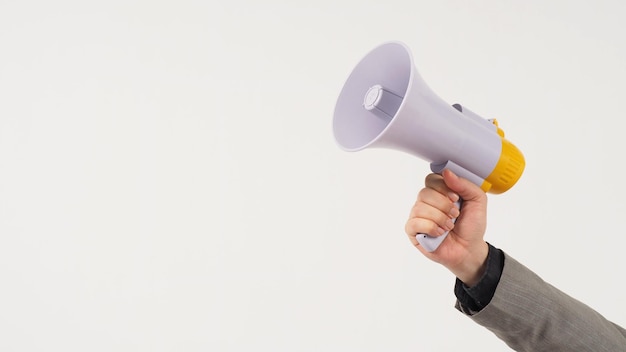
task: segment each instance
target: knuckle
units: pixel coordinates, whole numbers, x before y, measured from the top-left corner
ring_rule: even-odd
[[[414,230],[415,227],[414,222],[415,222],[412,218],[412,220],[407,221],[405,225],[405,233],[410,236],[415,234],[416,233]]]

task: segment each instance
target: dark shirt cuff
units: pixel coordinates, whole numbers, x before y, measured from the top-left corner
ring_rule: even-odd
[[[504,253],[500,250],[488,243],[489,249],[486,269],[483,275],[477,284],[471,287],[466,286],[462,281],[457,278],[454,290],[456,296],[460,304],[466,311],[477,312],[487,306],[493,297],[503,271],[504,259]]]

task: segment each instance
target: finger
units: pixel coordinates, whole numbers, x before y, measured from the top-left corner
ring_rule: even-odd
[[[432,237],[437,237],[443,235],[446,231],[440,227],[435,223],[426,219],[418,218],[413,218],[408,221],[405,228],[407,236],[411,243],[416,247],[420,246],[416,236],[421,233],[426,234]]]
[[[424,188],[419,192],[417,201],[411,210],[410,217],[429,215],[428,213],[424,214],[419,212],[424,208],[431,207],[438,210],[443,213],[449,218],[456,218],[459,214],[459,210],[449,197],[431,188]]]
[[[481,188],[468,180],[460,177],[455,174],[447,169],[443,171],[442,176],[443,181],[448,189],[453,193],[456,194],[466,201],[482,200],[486,197],[485,192],[483,192]]]
[[[418,240],[417,239],[416,234],[412,234],[414,235],[409,235],[407,236],[410,241],[413,245],[414,247],[419,248],[420,244]]]
[[[434,173],[430,173],[432,174],[427,175],[425,180],[425,184],[426,188],[432,189],[445,196],[454,202],[455,202],[459,199],[459,195],[452,191],[450,187],[447,185],[443,175],[438,174]]]
[[[447,214],[443,213],[432,207],[422,207],[417,213],[415,217],[409,218],[405,226],[405,231],[408,236],[413,237],[419,233],[427,234],[434,237],[439,236],[454,228],[454,221],[448,217]]]

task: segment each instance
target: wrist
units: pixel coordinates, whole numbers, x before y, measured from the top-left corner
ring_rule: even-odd
[[[487,260],[489,252],[489,247],[487,243],[483,241],[473,249],[469,250],[467,256],[453,268],[448,268],[453,274],[467,286],[470,287],[474,286],[480,279],[486,271]]]

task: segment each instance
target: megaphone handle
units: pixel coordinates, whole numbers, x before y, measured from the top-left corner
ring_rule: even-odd
[[[449,233],[447,230],[445,233],[437,237],[430,236],[426,234],[419,233],[415,236],[420,245],[428,252],[432,252],[436,250],[439,246],[445,239]],[[462,199],[459,199],[455,204],[460,210],[462,203]],[[456,222],[456,218],[455,218],[451,221]]]

